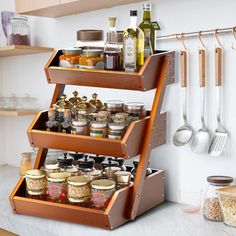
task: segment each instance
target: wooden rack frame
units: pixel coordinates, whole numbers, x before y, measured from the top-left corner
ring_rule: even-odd
[[[164,132],[158,132],[159,126],[167,128],[162,123],[166,118],[166,113],[161,114],[161,108],[167,84],[174,82],[174,52],[164,52],[162,51],[148,58],[144,65],[138,73],[132,73],[134,82],[130,82],[128,89],[145,91],[144,86],[138,88],[137,85],[141,78],[145,83],[150,79],[146,90],[157,88],[149,118],[147,118],[133,123],[127,132],[123,140],[115,142],[117,146],[124,150],[124,157],[129,158],[134,155],[141,154],[140,159],[134,183],[131,185],[115,192],[106,211],[44,201],[26,198],[25,195],[25,179],[21,178],[10,196],[10,201],[14,212],[68,221],[100,227],[108,229],[113,229],[125,223],[164,201],[164,171],[160,170],[156,170],[152,175],[145,177],[150,155],[151,149],[159,145],[157,139],[163,139]],[[59,99],[63,92],[68,81],[72,84],[88,86],[120,88],[124,88],[125,78],[129,77],[131,73],[119,72],[108,72],[117,79],[115,86],[112,80],[108,82],[108,78],[103,78],[105,71],[87,71],[79,69],[74,69],[56,68],[55,61],[60,52],[55,52],[45,67],[47,78],[49,83],[56,83],[51,105],[55,103]],[[44,164],[48,149],[54,147],[61,149],[65,147],[74,151],[81,151],[81,145],[76,148],[75,144],[71,146],[68,143],[77,141],[70,135],[65,135],[57,134],[49,136],[48,132],[37,130],[40,125],[41,120],[44,113],[40,113],[31,124],[28,130],[28,133],[31,144],[40,147],[38,151],[34,167],[38,169]],[[144,128],[141,133],[137,134],[143,140],[138,144],[140,147],[130,156],[127,155],[129,145],[127,142],[129,136],[134,132],[135,126],[143,123]],[[104,148],[108,149],[111,142],[107,139],[100,140],[96,140],[86,137],[84,141],[89,145],[93,144],[98,146],[100,141],[105,143],[102,149],[93,152],[104,153]],[[55,75],[50,72],[54,70],[62,72],[62,76],[58,77],[60,73]],[[137,145],[134,141],[136,139],[131,139],[131,145]],[[64,141],[57,146],[58,138]],[[77,136],[79,141],[83,140],[82,136]],[[119,154],[112,151],[105,154]],[[93,77],[96,83],[90,82]],[[148,76],[142,77],[146,72]]]

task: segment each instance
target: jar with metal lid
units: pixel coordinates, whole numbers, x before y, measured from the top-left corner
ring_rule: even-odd
[[[99,111],[96,115],[96,120],[99,121],[103,121],[110,122],[111,120],[111,112],[107,111],[103,110],[105,111]]]
[[[68,167],[64,169],[64,173],[68,174],[68,176],[80,176],[81,174],[81,173],[78,169],[77,167],[73,166],[72,167]]]
[[[127,171],[119,171],[114,173],[117,185],[118,190],[120,188],[121,188],[125,187],[129,185],[131,181],[131,173]]]
[[[125,133],[126,127],[127,126],[123,123],[109,123],[109,127],[108,138],[110,139],[121,140],[123,137]]]
[[[102,49],[83,49],[82,54],[79,60],[79,68],[83,69],[98,70],[104,70],[103,51]]]
[[[83,96],[81,101],[77,107],[78,113],[78,115],[81,115],[81,118],[88,118],[89,114],[95,112],[95,108],[88,102],[87,101],[87,97],[85,96]]]
[[[11,17],[10,16],[10,20],[7,26],[7,45],[30,45],[31,43],[30,27],[28,23],[28,18],[24,16],[20,15],[15,15]]]
[[[92,121],[90,124],[90,136],[98,138],[107,138],[108,134],[107,122],[106,124],[106,122]]]
[[[206,219],[214,221],[223,221],[223,217],[221,211],[220,204],[219,200],[217,196],[216,190],[227,186],[230,186],[233,181],[233,178],[228,176],[209,176],[207,177],[207,181],[209,184],[207,190],[205,194],[203,208],[203,214]]]
[[[114,166],[119,167],[119,163],[118,162],[113,160],[113,157],[109,157],[108,156],[107,161],[104,161],[101,163],[104,170],[107,166],[108,167]]]
[[[73,166],[73,159],[74,161],[73,157],[67,155],[67,153],[64,153],[64,156],[61,156],[57,158],[59,167],[60,167],[61,172],[63,172],[67,169],[65,168],[72,168]]]
[[[88,176],[86,175],[90,172],[93,172],[95,170],[94,165],[94,160],[90,158],[89,159],[87,155],[85,155],[85,157],[81,159],[78,160],[78,164],[79,170],[81,173],[81,175],[86,176]]]
[[[104,48],[103,31],[104,30],[92,30],[89,29],[85,30],[78,30],[77,33],[77,46],[89,49],[98,48]]]
[[[93,95],[92,93],[92,98],[89,102],[95,109],[94,113],[95,112],[98,112],[102,110],[103,110],[104,106],[102,102],[96,97],[98,96],[95,92]]]
[[[60,55],[59,60],[59,67],[72,68],[79,68],[79,60],[82,50],[83,49],[76,47],[72,47],[74,48],[70,48],[64,49],[62,50],[63,54],[64,55]]]
[[[111,167],[106,167],[104,170],[105,174],[108,179],[115,180],[116,176],[115,178],[115,173],[122,170],[121,169],[121,168],[117,166],[109,166]]]
[[[110,100],[104,103],[105,109],[107,111],[111,112],[111,114],[114,114],[119,112],[123,112],[124,110],[124,102],[119,100]]]
[[[90,198],[91,193],[90,188],[90,182],[91,182],[90,178],[83,176],[73,176],[75,177],[70,177],[67,179],[68,187],[68,198],[69,202],[74,203],[80,203],[88,201]]]
[[[46,172],[41,170],[35,169],[30,170],[26,171],[25,175],[26,185],[26,190],[27,194],[32,195],[45,195],[46,193],[47,187]]]
[[[48,187],[47,192],[47,197],[49,201],[57,202],[62,203],[66,203],[67,201],[67,182],[68,174],[64,173],[52,173],[48,175],[47,176],[47,183]]]
[[[89,135],[89,124],[87,120],[85,119],[81,120],[83,119],[79,120],[72,120],[71,132],[72,134],[81,135]]]
[[[95,169],[98,170],[103,170],[102,162],[105,160],[105,156],[97,155],[90,154],[89,157],[95,161],[94,166]]]
[[[100,179],[102,176],[102,170],[100,170],[94,169],[94,170],[89,172],[83,173],[83,176],[87,177],[92,181],[98,179]]]
[[[126,103],[124,107],[125,112],[127,112],[133,119],[133,121],[135,121],[143,118],[147,116],[146,115],[145,104],[141,102],[128,102],[130,103]]]
[[[124,164],[124,158],[116,157],[115,157],[111,159],[115,162],[118,162],[119,166],[120,167],[122,171],[126,171],[126,166]]]
[[[94,207],[97,208],[105,210],[108,206],[111,199],[115,191],[115,188],[116,184],[114,181],[110,180],[95,180],[91,182],[91,202]]]
[[[47,174],[54,173],[59,173],[61,171],[59,166],[56,162],[56,164],[48,164],[44,163],[46,164],[42,167],[42,171],[43,169]]]
[[[131,171],[131,180],[134,181],[138,166],[139,162],[140,161],[135,160],[134,162],[133,160],[133,164],[134,166]],[[151,168],[147,168],[146,172],[146,176],[153,174],[152,173],[152,172]]]
[[[31,160],[32,152],[24,152],[26,153],[22,153],[21,156],[22,156],[20,166],[20,175],[23,176],[25,175],[26,171],[30,170],[32,169],[32,165]]]

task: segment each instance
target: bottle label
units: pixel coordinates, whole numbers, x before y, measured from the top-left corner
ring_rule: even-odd
[[[104,137],[104,131],[102,130],[90,130],[90,136],[95,137],[99,137],[100,138]]]
[[[151,41],[151,30],[149,29],[145,29],[143,30],[145,38],[144,49],[144,56],[145,58],[153,53],[152,52],[151,46],[152,48]]]
[[[109,131],[108,138],[110,139],[121,140],[122,138],[122,132],[115,132]]]
[[[135,39],[133,37],[129,36],[127,37],[129,38],[125,39],[125,55],[124,66],[126,71],[134,71],[136,68],[136,62],[135,43]]]

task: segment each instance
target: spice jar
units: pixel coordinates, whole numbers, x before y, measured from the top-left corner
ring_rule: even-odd
[[[81,135],[89,135],[89,125],[87,120],[86,119],[82,119],[80,120],[72,120],[71,132],[72,134]]]
[[[119,166],[120,167],[122,171],[126,171],[126,166],[124,164],[124,159],[122,158],[117,157],[116,159],[115,157],[111,159],[115,162],[118,162]]]
[[[112,166],[110,167],[106,167],[105,170],[105,175],[106,175],[108,179],[115,180],[116,176],[115,178],[115,173],[122,170],[121,169],[121,168],[116,166]]]
[[[108,138],[110,139],[121,140],[123,137],[125,133],[125,129],[126,127],[124,123],[110,123],[109,126]]]
[[[117,188],[121,188],[129,185],[131,181],[131,173],[127,171],[117,171],[119,172],[115,172],[115,175],[114,173],[116,179],[117,187]]]
[[[32,195],[43,195],[46,193],[47,185],[46,176],[46,172],[37,169],[33,169],[31,170],[26,171],[25,175],[26,183],[26,188],[27,194]]]
[[[95,109],[96,110],[93,112],[98,112],[102,110],[103,108],[104,107],[102,102],[100,101],[102,100],[97,99],[97,95],[98,96],[95,92],[92,96],[92,98],[89,102]]]
[[[88,102],[87,101],[87,97],[85,96],[83,96],[81,101],[78,105],[77,108],[79,116],[80,115],[82,115],[82,117],[87,118],[88,118],[89,114],[94,112],[95,110],[95,108]]]
[[[75,47],[73,48],[64,49],[62,50],[63,54],[64,55],[60,55],[59,60],[59,65],[60,67],[71,68],[79,68],[79,61],[80,55],[83,49]]]
[[[106,122],[92,121],[90,124],[90,136],[98,138],[107,138],[108,134],[107,124]]]
[[[104,170],[107,166],[108,167],[114,166],[119,167],[119,163],[118,162],[113,160],[113,157],[108,157],[107,161],[103,161],[102,164]]]
[[[48,189],[47,190],[47,197],[49,201],[57,202],[62,203],[66,203],[67,199],[67,181],[68,175],[65,173],[52,173],[47,176]]]
[[[221,211],[219,199],[218,199],[216,191],[217,190],[223,187],[229,186],[233,181],[233,178],[228,176],[208,176],[207,179],[207,181],[209,184],[205,195],[203,207],[203,214],[206,219],[214,221],[222,221],[223,219]]]
[[[110,201],[115,191],[115,182],[111,180],[95,180],[91,182],[91,203],[92,203],[94,207],[105,210],[109,204]]]
[[[28,18],[24,16],[20,15],[16,15],[11,17],[10,16],[10,20],[7,26],[7,45],[29,45],[31,44],[30,33],[30,27],[28,23]]]
[[[72,168],[73,166],[73,159],[74,161],[73,157],[69,156],[67,156],[67,153],[64,153],[64,156],[61,156],[57,158],[59,167],[60,167],[61,172],[67,171],[65,170],[68,168]]]
[[[89,157],[95,161],[94,166],[95,169],[98,170],[103,170],[102,162],[105,160],[105,157],[100,155],[89,155]]]
[[[124,110],[124,102],[119,100],[110,100],[104,103],[105,109],[107,111],[111,112],[111,114],[114,114],[119,112],[123,112]]]
[[[54,173],[59,173],[60,172],[60,168],[58,164],[45,164],[43,168],[42,166],[42,170],[44,170],[47,174]]]
[[[133,119],[133,121],[135,121],[143,118],[147,116],[146,115],[145,104],[140,102],[128,102],[130,103],[126,103],[124,107],[125,112],[127,112]]]
[[[103,54],[103,50],[99,49],[83,49],[82,54],[79,60],[79,68],[83,69],[98,70],[103,70],[104,68]]]
[[[139,162],[140,161],[133,161],[133,164],[134,166],[131,171],[131,177],[132,181],[134,181],[138,166]],[[153,174],[152,173],[152,172],[151,168],[147,168],[146,172],[146,176]]]
[[[90,198],[90,187],[89,182],[90,184],[90,180],[88,177],[82,176],[73,176],[75,177],[70,177],[67,179],[68,185],[68,200],[73,203],[79,203],[88,201]]]
[[[21,157],[20,171],[20,175],[23,176],[25,175],[26,171],[30,170],[32,169],[31,160],[32,153],[30,152],[26,152],[21,154],[22,158]]]
[[[81,174],[81,173],[78,169],[78,168],[74,166],[72,167],[66,168],[64,169],[64,173],[65,173],[69,176],[80,176]]]
[[[103,121],[110,122],[111,120],[111,112],[107,111],[99,111],[96,115],[96,120],[99,121]]]
[[[85,155],[85,157],[81,159],[78,160],[79,171],[81,172],[81,175],[86,176],[87,176],[89,172],[93,172],[95,170],[94,165],[94,160],[90,158],[89,159],[87,155]]]

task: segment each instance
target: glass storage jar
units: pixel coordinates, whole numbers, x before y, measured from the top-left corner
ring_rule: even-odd
[[[131,171],[131,180],[134,181],[138,166],[139,162],[140,161],[135,160],[134,162],[133,160],[133,164],[134,166]],[[146,172],[146,176],[153,174],[152,173],[152,172],[151,168],[147,168]]]
[[[108,179],[115,180],[116,178],[115,173],[122,170],[120,169],[122,168],[115,166],[109,166],[111,167],[106,167],[104,171],[105,171],[105,174]]]
[[[105,160],[105,156],[98,155],[94,155],[92,154],[88,156],[95,161],[94,166],[95,169],[98,170],[103,170],[102,162]]]
[[[82,119],[78,120],[72,120],[71,133],[77,135],[89,135],[89,124],[87,120],[85,119]]]
[[[25,175],[26,171],[30,170],[32,169],[32,165],[31,160],[32,152],[26,152],[21,154],[22,158],[21,157],[20,171],[20,175],[23,176]]]
[[[207,181],[209,184],[207,190],[205,194],[203,208],[203,214],[206,219],[214,221],[222,221],[223,219],[223,217],[221,211],[220,204],[219,200],[217,196],[216,190],[230,185],[233,181],[233,178],[228,176],[209,176],[207,177]]]
[[[92,203],[94,207],[105,210],[109,204],[110,201],[115,191],[115,187],[116,185],[114,181],[110,180],[95,180],[91,182],[91,203]]]
[[[81,172],[81,175],[86,176],[88,176],[86,175],[90,172],[93,172],[95,170],[94,165],[94,160],[90,158],[89,159],[87,155],[85,155],[85,157],[81,159],[78,160],[79,171]]]
[[[25,175],[26,183],[26,190],[27,194],[32,195],[45,195],[47,187],[46,172],[37,169],[33,169],[31,170],[26,171]]]
[[[57,202],[62,203],[66,203],[67,199],[67,181],[68,175],[65,173],[52,173],[47,175],[47,183],[48,187],[47,192],[47,197],[49,201]]]
[[[83,176],[73,176],[75,177],[70,177],[67,179],[68,185],[68,200],[72,203],[80,203],[88,201],[90,198],[91,191],[90,190],[90,178]]]
[[[108,167],[114,166],[119,167],[119,163],[118,162],[113,160],[113,157],[109,157],[108,156],[107,161],[104,161],[101,163],[104,170],[107,166]]]
[[[127,171],[119,171],[114,173],[117,185],[117,188],[121,188],[125,187],[129,185],[131,181],[131,173]]]
[[[73,164],[74,158],[72,156],[68,156],[67,153],[64,153],[64,156],[61,156],[57,158],[59,167],[60,167],[61,172],[65,172],[67,168],[71,168],[74,167]]]
[[[64,55],[60,55],[59,60],[59,65],[60,67],[71,68],[79,68],[79,60],[82,50],[83,49],[75,47],[73,48],[64,49],[62,50],[63,54]]]
[[[42,166],[42,170],[44,170],[47,174],[54,173],[59,173],[60,171],[60,166],[59,168],[58,164],[45,164],[43,168]]]
[[[125,112],[126,112],[131,116],[133,121],[135,121],[143,118],[147,116],[146,115],[145,104],[140,102],[128,102],[130,103],[126,103],[124,107]]]
[[[109,123],[109,127],[108,138],[110,139],[121,140],[123,137],[125,133],[126,125],[123,123]]]
[[[111,114],[114,114],[119,112],[123,112],[124,110],[124,102],[119,100],[110,100],[104,103],[105,109],[107,111],[111,112]]]
[[[90,136],[98,138],[107,138],[108,134],[107,122],[106,124],[106,122],[92,121],[90,124]]]
[[[24,16],[20,15],[15,15],[11,17],[7,27],[7,45],[29,45],[31,44],[30,33],[30,27],[28,23],[28,18]]]

